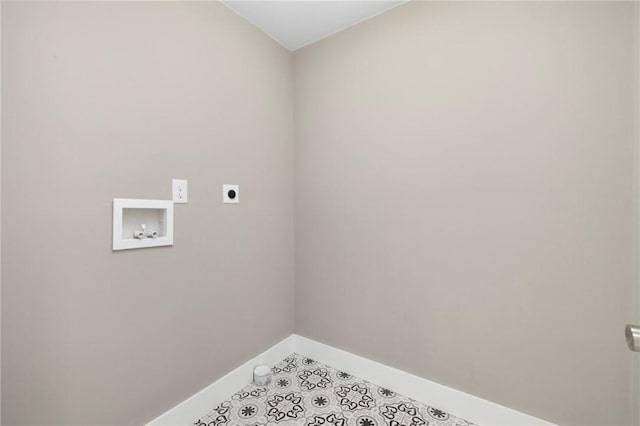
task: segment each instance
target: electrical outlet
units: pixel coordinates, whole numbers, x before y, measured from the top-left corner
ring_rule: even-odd
[[[239,203],[239,185],[223,184],[223,203]]]
[[[172,183],[173,203],[188,203],[188,187],[187,180],[173,179]]]

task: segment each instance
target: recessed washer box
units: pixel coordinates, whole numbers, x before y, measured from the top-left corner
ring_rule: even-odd
[[[120,250],[173,245],[173,200],[116,199],[113,202],[113,250]]]

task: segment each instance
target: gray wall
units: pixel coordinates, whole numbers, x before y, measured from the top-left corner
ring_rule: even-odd
[[[296,325],[299,333],[549,420],[569,424],[629,424],[631,416],[630,357],[620,335],[632,314],[633,126],[637,103],[637,44],[633,52],[634,15],[632,3],[410,3],[295,53],[295,115],[293,108],[291,54],[218,3],[2,3],[2,424],[140,424],[160,414],[293,331],[293,116],[296,135]],[[170,198],[170,178],[189,178],[189,205],[176,205],[175,247],[111,252],[111,198]],[[232,207],[220,204],[221,183],[240,183],[243,203]]]
[[[3,3],[2,20],[2,192],[2,285],[2,424],[138,424],[148,421],[293,332],[292,74],[290,53],[219,3],[177,3]],[[170,199],[172,178],[189,178],[189,204],[175,206],[175,243],[174,247],[111,252],[111,201],[113,197]],[[221,205],[221,184],[240,183],[243,201],[238,205]]]
[[[296,331],[305,336],[348,350],[525,412],[563,424],[629,424],[631,416],[630,373],[632,355],[624,346],[623,327],[632,317],[634,115],[637,103],[634,32],[637,24],[632,3],[456,3],[412,2],[301,50],[294,54],[296,259]]]
[[[2,412],[2,402],[1,395],[2,397],[1,385],[2,371],[1,367],[2,357],[1,321],[2,309],[2,264],[1,260],[2,256],[1,249],[1,239],[2,229],[1,225],[2,221],[2,212],[1,205],[2,207],[1,184],[1,177],[2,163],[1,159],[2,155],[2,127],[1,112],[2,108],[1,95],[0,96],[0,422],[1,424]],[[0,95],[2,92],[2,80],[1,76],[2,72],[0,65]],[[2,17],[2,4],[0,1],[0,24]],[[2,41],[2,32],[0,27],[0,48]]]

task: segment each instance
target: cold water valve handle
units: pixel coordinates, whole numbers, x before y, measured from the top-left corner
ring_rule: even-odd
[[[630,324],[625,327],[625,332],[627,344],[630,350],[637,352],[640,352],[640,326],[632,325]]]

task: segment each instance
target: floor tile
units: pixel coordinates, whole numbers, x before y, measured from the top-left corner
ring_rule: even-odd
[[[469,422],[438,409],[402,396],[391,390],[383,388],[308,358],[296,354],[292,354],[272,368],[272,380],[267,386],[248,385],[193,423],[197,426],[256,426],[261,425],[298,426],[472,426]]]

